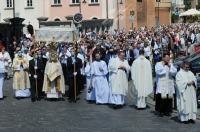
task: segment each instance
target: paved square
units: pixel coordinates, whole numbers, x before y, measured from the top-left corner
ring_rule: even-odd
[[[109,106],[89,104],[84,100],[84,96],[83,93],[81,99],[77,104],[72,104],[68,103],[67,99],[64,101],[53,102],[42,100],[38,102],[32,103],[30,99],[17,100],[13,97],[12,84],[12,80],[8,80],[10,81],[5,81],[4,90],[4,95],[7,97],[2,101],[0,101],[0,132],[174,132],[200,132],[200,125],[199,118],[195,124],[187,124],[189,125],[182,124],[177,121],[176,113],[174,113],[172,117],[159,117],[154,114],[154,106],[149,103],[150,108],[146,110],[140,111],[136,110],[135,108],[128,105],[122,109],[116,110],[111,109]]]

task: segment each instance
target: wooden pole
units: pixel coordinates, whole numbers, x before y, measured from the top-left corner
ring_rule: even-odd
[[[35,55],[36,53],[36,48],[37,46],[36,45],[35,36],[33,36],[33,40],[34,48],[34,58],[35,64],[36,66],[36,62],[35,59],[37,59]],[[38,86],[37,88],[38,85],[37,78],[35,78],[36,88],[36,98],[38,98]],[[36,76],[37,74],[37,70],[34,66],[35,74]]]
[[[74,74],[74,91],[75,103],[77,98],[76,99],[76,95],[77,91],[75,90],[77,89],[76,82],[76,76]],[[74,51],[76,54],[76,49],[75,51],[76,47],[76,36],[74,30],[73,33],[73,38],[74,44],[73,45]],[[74,67],[73,70],[75,74],[76,71],[76,64],[74,62]],[[76,56],[75,55],[75,57],[76,57]]]
[[[119,25],[120,22],[119,17],[120,17],[119,4],[119,0],[117,0],[117,27],[119,31],[120,26],[119,28],[120,24]]]

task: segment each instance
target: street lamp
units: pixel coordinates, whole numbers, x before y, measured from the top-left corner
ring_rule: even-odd
[[[119,24],[120,20],[119,19],[120,17],[120,15],[119,4],[122,5],[123,3],[123,1],[121,0],[120,3],[119,2],[119,0],[117,0],[117,6],[118,16],[117,14],[118,19],[117,26],[119,31],[120,22]]]
[[[106,0],[106,18],[108,19],[109,18],[108,11],[108,0]]]
[[[86,0],[83,0],[84,1],[82,2],[82,0],[81,0],[80,1],[79,4],[80,2],[79,9],[79,13],[83,12],[82,11],[81,8],[81,5],[82,3],[85,4],[87,3]]]
[[[121,4],[123,4],[123,1],[121,0],[120,3]]]
[[[84,1],[82,3],[86,4],[87,3],[86,0],[82,0]]]
[[[13,0],[13,18],[15,18],[15,0]]]
[[[158,18],[157,16],[158,20],[157,19],[158,22],[158,26],[160,26],[160,0],[156,0],[156,1],[158,4]]]

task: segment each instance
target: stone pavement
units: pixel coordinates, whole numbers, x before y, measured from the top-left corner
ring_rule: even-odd
[[[139,111],[132,106],[127,105],[122,109],[114,110],[107,106],[103,105],[88,104],[84,99],[84,95],[82,95],[81,100],[74,104],[70,104],[67,100],[65,101],[52,102],[43,100],[33,103],[28,99],[16,100],[13,96],[12,85],[12,81],[10,80],[5,82],[4,89],[4,95],[7,97],[2,101],[0,101],[0,132],[174,132],[200,132],[200,122],[198,121],[194,124],[182,124],[177,121],[176,113],[174,113],[172,117],[159,117],[154,114],[154,106],[152,101],[148,101],[149,108],[147,110]]]

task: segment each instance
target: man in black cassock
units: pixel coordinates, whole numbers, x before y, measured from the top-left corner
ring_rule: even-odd
[[[31,101],[34,102],[37,100],[40,100],[42,96],[42,89],[44,77],[45,63],[46,59],[45,61],[44,58],[41,57],[41,52],[39,50],[34,54],[34,58],[33,59],[29,61],[29,75],[31,87]],[[37,91],[36,88],[36,81],[37,83]]]
[[[71,49],[71,58],[70,56],[67,60],[67,73],[69,80],[69,99],[68,97],[69,102],[76,102],[75,93],[74,78],[75,80],[74,76],[75,78],[76,76],[76,97],[80,92],[81,85],[83,85],[83,82],[81,80],[81,73],[82,63],[81,58],[80,60],[77,56],[76,49]],[[75,72],[74,69],[74,64],[75,66]]]

